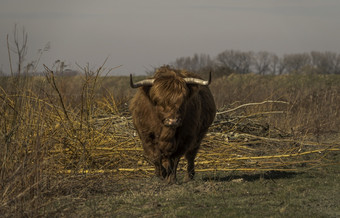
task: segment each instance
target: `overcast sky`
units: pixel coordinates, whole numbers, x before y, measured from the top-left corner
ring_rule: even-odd
[[[36,59],[38,50],[50,42],[50,50],[44,53],[40,63],[51,67],[56,60],[65,61],[71,68],[77,69],[76,63],[84,67],[88,63],[94,68],[100,66],[108,56],[107,68],[124,65],[113,72],[113,75],[130,73],[143,74],[146,69],[151,69],[173,61],[178,57],[191,56],[195,53],[209,54],[212,58],[227,49],[246,51],[266,51],[273,52],[279,55],[291,53],[317,51],[331,51],[340,53],[340,0],[201,0],[62,0],[0,0],[0,66],[3,71],[8,71],[8,59],[6,43],[6,34],[12,35],[15,23],[20,29],[24,27],[28,34],[28,40],[29,52],[26,59],[31,61]]]

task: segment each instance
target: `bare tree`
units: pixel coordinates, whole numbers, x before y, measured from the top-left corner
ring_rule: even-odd
[[[284,59],[285,58],[282,57],[278,58],[278,62],[277,67],[276,69],[278,74],[281,75],[285,73],[289,73],[286,68],[285,61],[284,63]]]
[[[261,75],[269,74],[271,69],[270,70],[270,65],[272,61],[272,54],[269,54],[271,53],[264,51],[262,51],[255,54],[253,59],[254,61],[254,67],[256,71],[255,72]]]
[[[283,59],[283,63],[288,74],[289,73],[301,73],[301,71],[304,67],[312,65],[311,64],[311,59],[309,54],[307,53],[297,53],[299,54],[294,54],[284,55]]]
[[[340,55],[332,52],[322,52],[312,51],[311,54],[312,64],[315,69],[317,73],[326,74],[335,74],[340,73]]]
[[[213,62],[208,54],[194,54],[194,56],[192,57],[185,57],[177,58],[175,62],[174,62],[170,64],[176,68],[183,69],[185,69],[194,72],[198,72],[207,67],[211,67],[213,64]]]
[[[221,76],[232,73],[237,73],[244,74],[252,72],[262,75],[270,74],[277,75],[293,73],[312,73],[335,74],[340,74],[340,54],[329,52],[319,52],[288,54],[281,57],[277,56],[276,54],[265,51],[255,52],[246,52],[231,50],[227,50],[217,55],[216,59],[211,59],[209,55],[201,54],[196,54],[192,57],[185,57],[177,58],[176,61],[171,63],[174,67],[200,73],[204,73],[210,69],[213,69],[217,75]]]
[[[250,73],[250,69],[252,61],[253,56],[253,52],[244,52],[231,50],[227,50],[217,55],[216,59],[218,63],[220,66],[229,68],[234,71],[234,72],[243,74]]]
[[[26,55],[27,54],[28,46],[27,48],[28,35],[23,26],[22,30],[20,34],[19,33],[17,29],[17,25],[15,25],[13,33],[13,41],[11,42],[9,41],[9,37],[7,34],[7,44],[9,59],[11,71],[11,74],[13,74],[12,61],[11,56],[11,52],[13,52],[17,57],[17,69],[16,73],[19,75],[21,74]]]

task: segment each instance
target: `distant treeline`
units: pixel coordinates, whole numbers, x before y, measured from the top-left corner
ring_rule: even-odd
[[[178,58],[170,64],[176,68],[185,69],[198,73],[207,71],[208,70],[214,70],[215,74],[221,76],[225,74],[236,73],[242,74],[253,73],[263,75],[278,75],[295,73],[293,74],[340,74],[340,54],[332,52],[323,52],[313,51],[309,53],[300,53],[284,55],[280,57],[274,53],[264,51],[258,52],[246,52],[235,50],[226,50],[215,57],[215,59],[206,54],[195,54],[191,57],[184,57]]]

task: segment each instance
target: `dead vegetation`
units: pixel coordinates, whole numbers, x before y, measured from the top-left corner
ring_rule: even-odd
[[[62,191],[64,196],[69,196],[71,191],[86,194],[92,186],[78,191],[76,181],[99,175],[114,181],[140,176],[153,176],[153,168],[144,158],[139,140],[132,126],[125,99],[121,94],[115,95],[114,87],[106,85],[114,78],[100,77],[108,71],[103,66],[93,72],[89,67],[83,68],[83,75],[69,77],[59,76],[46,66],[45,77],[33,77],[25,75],[1,77],[0,96],[0,143],[0,213],[8,215],[33,216],[44,214],[50,205],[62,200],[58,197]],[[233,77],[217,79],[212,85],[217,103],[221,108],[208,134],[196,159],[197,172],[236,171],[302,171],[327,164],[339,164],[327,161],[327,154],[340,150],[337,109],[332,105],[340,105],[339,85],[329,84],[329,79],[325,76],[326,86],[303,88],[293,91],[302,84],[294,86],[283,76],[272,78],[281,90],[288,86],[288,93],[282,92],[254,94],[263,81],[259,76],[257,83],[253,78],[233,75]],[[223,89],[241,81],[245,84],[237,88],[245,91],[238,94]],[[308,107],[315,103],[318,108]],[[181,163],[180,170],[186,167]],[[325,139],[320,136],[334,137]],[[127,78],[123,81],[128,86]],[[106,180],[97,183],[104,184]]]

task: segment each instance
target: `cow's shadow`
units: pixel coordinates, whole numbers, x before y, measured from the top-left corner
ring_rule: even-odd
[[[249,174],[230,173],[229,175],[222,174],[212,175],[211,176],[207,175],[202,177],[203,182],[204,181],[216,181],[223,182],[238,181],[238,180],[242,181],[246,181],[250,182],[262,179],[265,180],[286,179],[293,178],[297,175],[302,173],[293,172],[279,171],[270,171],[266,172],[253,174],[249,173]]]

